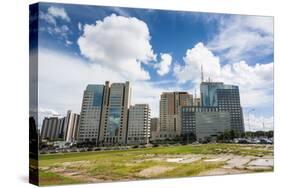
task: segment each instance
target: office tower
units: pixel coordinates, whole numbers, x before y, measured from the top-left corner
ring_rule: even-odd
[[[218,89],[217,93],[218,97],[218,106],[220,110],[224,111],[228,111],[230,114],[231,129],[237,133],[239,133],[240,134],[245,132],[244,128],[243,111],[241,106],[240,103],[239,89],[238,86],[231,86],[231,88],[227,89]]]
[[[105,85],[103,99],[102,110],[101,123],[99,135],[99,143],[105,145],[127,144],[126,143],[127,129],[128,109],[130,105],[131,97],[131,91],[129,82],[123,83],[112,83],[106,82]]]
[[[160,125],[159,118],[151,118],[151,120],[150,131],[153,132],[160,131]]]
[[[137,104],[133,106],[130,106],[129,111],[128,125],[127,138],[127,144],[148,144],[150,135],[150,109],[148,104]]]
[[[85,91],[84,91],[82,104],[80,121],[79,132],[78,140],[81,142],[90,142],[97,143],[98,141],[99,130],[103,104],[104,90],[104,85],[88,85]]]
[[[41,138],[50,141],[54,141],[58,139],[59,137],[59,128],[58,124],[59,120],[58,117],[45,117],[43,121],[43,123],[41,133]]]
[[[242,133],[244,132],[244,128],[243,113],[242,108],[240,102],[239,88],[238,86],[230,85],[226,85],[221,82],[202,82],[200,86],[201,98],[201,102],[203,107],[217,107],[222,111],[228,111],[230,114],[231,129],[237,133]]]
[[[182,106],[191,106],[193,103],[193,96],[189,94],[186,92],[165,92],[161,94],[160,105],[160,131],[176,132],[180,131],[180,127],[178,123],[178,113],[181,105]]]
[[[67,116],[65,117],[64,126],[64,140],[67,142],[72,142],[77,141],[78,137],[78,133],[79,123],[80,115],[72,112],[70,111],[71,110],[67,111]]]
[[[183,137],[185,142],[190,143],[196,140],[202,140],[207,137],[214,136],[226,131],[230,130],[230,113],[227,111],[222,111],[217,107],[212,107],[190,106],[183,106],[182,105],[180,114],[181,124],[181,133]]]
[[[58,127],[59,131],[59,135],[58,136],[60,140],[64,140],[65,130],[64,131],[65,123],[65,117],[61,118],[58,119],[58,123],[59,129]]]

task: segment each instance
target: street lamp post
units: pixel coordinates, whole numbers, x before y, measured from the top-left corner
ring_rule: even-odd
[[[251,132],[250,119],[250,113],[256,110],[253,108],[249,110],[247,114],[248,116],[248,121],[249,133]]]
[[[263,122],[262,123],[263,129],[264,137],[266,137],[265,128],[264,119],[263,117]]]

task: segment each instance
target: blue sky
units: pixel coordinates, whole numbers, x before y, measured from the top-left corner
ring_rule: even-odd
[[[119,81],[131,80],[133,88],[133,103],[149,103],[152,109],[153,116],[158,116],[159,111],[158,106],[161,91],[181,90],[199,94],[200,74],[200,67],[203,66],[205,78],[209,78],[214,81],[222,81],[228,84],[239,85],[242,105],[244,109],[244,117],[251,108],[256,110],[249,115],[256,121],[253,126],[258,130],[262,121],[267,121],[268,127],[272,128],[273,119],[273,17],[231,15],[176,11],[170,11],[113,7],[104,7],[80,5],[40,3],[39,12],[39,106],[43,114],[65,114],[68,109],[78,112],[80,111],[83,91],[87,84],[102,83],[106,80]]]

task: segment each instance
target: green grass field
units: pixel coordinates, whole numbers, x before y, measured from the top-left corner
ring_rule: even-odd
[[[207,162],[204,160],[211,156],[224,155],[245,156],[260,157],[273,155],[273,150],[260,145],[255,146],[227,144],[208,144],[204,145],[172,146],[166,147],[148,148],[111,151],[100,151],[77,153],[71,153],[55,154],[41,155],[39,159],[39,170],[40,185],[47,185],[68,184],[77,183],[100,182],[111,181],[136,180],[158,178],[183,177],[200,175],[202,172],[220,168],[227,163],[224,161],[217,161]],[[184,156],[200,156],[200,160],[189,163],[168,162],[164,159],[169,158],[182,157]]]

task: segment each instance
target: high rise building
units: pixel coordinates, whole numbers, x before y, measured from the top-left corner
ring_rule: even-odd
[[[59,118],[58,122],[59,130],[59,136],[58,134],[59,139],[64,140],[65,130],[65,117],[61,117],[63,118]]]
[[[99,134],[99,143],[105,145],[126,144],[127,131],[128,119],[128,109],[130,105],[131,99],[131,90],[129,82],[123,83],[112,83],[106,82],[104,89],[102,108],[101,122]]]
[[[102,111],[105,86],[103,85],[88,85],[85,91],[84,92],[81,111],[81,115],[80,122],[78,139],[82,142],[92,142],[96,143],[98,142],[99,130],[101,122],[101,117]]]
[[[151,118],[151,120],[150,131],[153,132],[160,131],[160,125],[159,118]]]
[[[107,145],[122,144],[126,144],[127,129],[128,109],[130,105],[131,90],[129,82],[123,83],[114,83],[110,84],[107,80],[104,85],[88,85],[84,93],[81,111],[81,117],[79,131],[79,141],[84,142],[90,142],[98,144]]]
[[[180,106],[192,106],[193,102],[193,97],[192,95],[187,93],[188,92],[165,92],[161,94],[160,105],[160,131],[169,132],[179,132],[180,130],[180,126],[178,123],[178,115],[180,108]]]
[[[41,138],[44,139],[51,141],[54,141],[58,139],[59,137],[59,118],[57,117],[45,117],[43,121],[43,123],[41,131]]]
[[[79,123],[80,115],[72,112],[70,111],[68,111],[64,121],[64,140],[67,142],[72,142],[77,141],[78,137],[78,133]]]
[[[150,135],[150,109],[148,104],[137,104],[133,106],[130,106],[129,111],[128,125],[127,140],[127,144],[148,144]]]
[[[220,82],[202,82],[200,86],[201,98],[201,102],[203,107],[217,107],[222,111],[227,111],[230,113],[230,117],[231,129],[236,132],[239,133],[243,133],[244,131],[244,126],[243,113],[242,108],[240,102],[239,87],[234,85],[225,85],[224,83]]]
[[[245,132],[244,125],[243,112],[242,108],[240,104],[240,99],[238,86],[233,86],[232,88],[226,89],[218,89],[217,93],[218,97],[218,105],[219,109],[223,111],[227,111],[230,113],[230,117],[231,129],[237,133],[239,133],[240,134]]]

